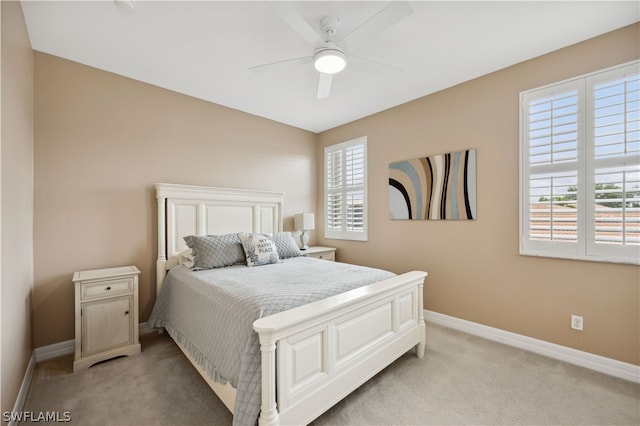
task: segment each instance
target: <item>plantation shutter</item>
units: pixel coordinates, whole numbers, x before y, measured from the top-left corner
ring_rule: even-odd
[[[590,190],[588,196],[593,207],[589,212],[587,223],[594,236],[588,248],[593,254],[619,256],[625,247],[640,245],[640,77],[637,66],[633,66],[604,73],[587,79],[587,92],[593,105],[590,129],[593,139],[593,145],[589,157],[593,173],[590,180]]]
[[[540,93],[526,99],[528,155],[529,172],[528,223],[529,235],[532,240],[555,242],[578,242],[578,216],[577,201],[578,179],[578,124],[579,120],[578,91],[572,83],[549,92]]]
[[[327,229],[330,231],[343,231],[343,208],[344,200],[342,190],[344,180],[343,167],[343,161],[344,153],[341,149],[328,153],[326,158],[327,178],[327,219]]]
[[[325,148],[325,192],[326,196],[325,225],[325,237],[332,238],[363,240],[367,240],[366,215],[366,137],[353,140]]]
[[[521,185],[520,254],[640,264],[640,62],[635,62],[521,94]]]

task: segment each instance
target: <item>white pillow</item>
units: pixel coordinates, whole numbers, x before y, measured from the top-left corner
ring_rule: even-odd
[[[178,258],[179,264],[183,265],[189,268],[193,267],[195,263],[194,257],[191,249],[187,249],[178,253]]]

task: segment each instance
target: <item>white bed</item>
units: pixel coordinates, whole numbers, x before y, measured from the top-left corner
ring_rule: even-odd
[[[426,272],[412,271],[343,293],[256,320],[252,325],[259,337],[262,367],[260,424],[307,424],[407,351],[416,346],[417,357],[423,357],[425,348],[425,325],[423,317],[423,283]],[[283,193],[167,184],[157,184],[158,226],[157,292],[158,295],[168,270],[178,264],[178,253],[186,249],[183,237],[189,235],[206,235],[239,232],[273,233],[282,231]],[[235,391],[229,384],[223,385],[213,380],[180,343],[176,342],[227,407],[234,412]]]

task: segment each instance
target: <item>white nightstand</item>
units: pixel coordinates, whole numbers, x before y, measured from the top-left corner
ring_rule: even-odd
[[[119,356],[136,354],[140,352],[138,315],[138,276],[140,272],[136,266],[126,266],[113,268],[75,272],[73,276],[75,287],[75,354],[73,367],[74,371],[88,367],[100,361]]]
[[[312,246],[305,250],[301,250],[301,253],[305,254],[311,257],[322,259],[324,260],[335,261],[335,254],[336,248],[320,246]]]

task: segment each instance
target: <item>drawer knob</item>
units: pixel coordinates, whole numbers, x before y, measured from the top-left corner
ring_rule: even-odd
[[[126,310],[124,314],[127,315],[129,314],[129,310],[127,310],[127,312]]]
[[[111,291],[111,287],[109,285],[108,288],[107,286],[105,290],[109,291],[110,289]]]

